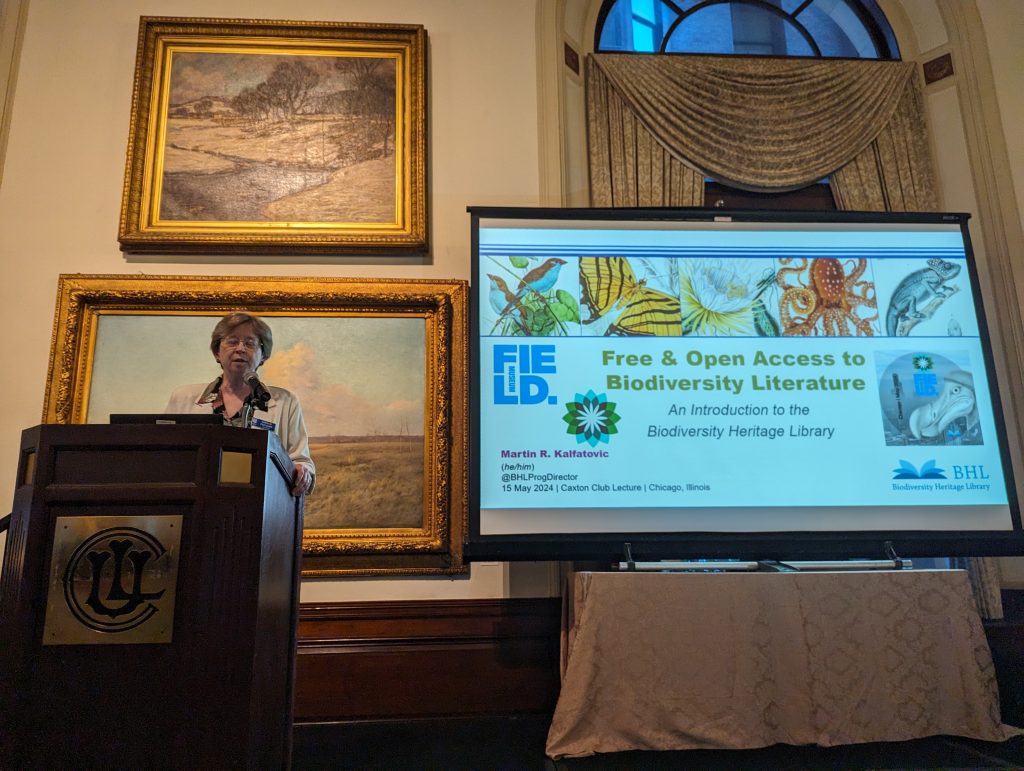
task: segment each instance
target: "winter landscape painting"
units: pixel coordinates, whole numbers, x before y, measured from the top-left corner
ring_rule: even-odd
[[[422,250],[426,246],[425,185],[424,31],[418,27],[154,18],[143,17],[120,239],[125,251],[273,251],[344,252],[356,250]]]
[[[396,217],[395,194],[396,58],[371,56],[306,56],[181,52],[172,56],[159,205],[160,220],[194,221],[392,223]]]

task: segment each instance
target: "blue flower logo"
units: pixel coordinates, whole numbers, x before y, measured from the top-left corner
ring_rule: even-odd
[[[914,369],[923,372],[931,371],[934,367],[934,362],[932,356],[922,353],[914,355],[912,362]]]
[[[568,424],[567,433],[575,435],[578,444],[586,443],[595,448],[599,443],[608,443],[611,434],[617,433],[616,424],[621,417],[615,413],[616,403],[607,401],[606,393],[597,394],[591,389],[584,395],[576,392],[574,401],[566,403],[567,410],[561,419]]]

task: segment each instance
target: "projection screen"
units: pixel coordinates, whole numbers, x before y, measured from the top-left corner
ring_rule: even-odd
[[[473,428],[469,558],[582,559],[621,556],[624,543],[649,556],[772,558],[879,556],[887,541],[906,555],[1020,554],[1021,528],[989,344],[965,214],[815,214],[693,210],[471,209],[473,247],[471,333]]]

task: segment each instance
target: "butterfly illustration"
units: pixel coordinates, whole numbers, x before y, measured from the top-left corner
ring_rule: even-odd
[[[677,336],[682,334],[681,310],[678,298],[646,286],[646,279],[637,279],[628,259],[621,257],[580,257],[579,266],[582,303],[589,309],[590,317],[583,320],[583,324],[591,324],[615,310],[619,311],[605,333],[606,335]]]

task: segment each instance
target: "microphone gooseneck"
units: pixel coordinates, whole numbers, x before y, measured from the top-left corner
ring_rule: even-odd
[[[267,388],[260,380],[258,374],[253,370],[249,370],[243,377],[243,382],[250,387],[253,396],[253,400],[259,408],[265,410],[267,407],[267,402],[270,400],[271,396]]]

